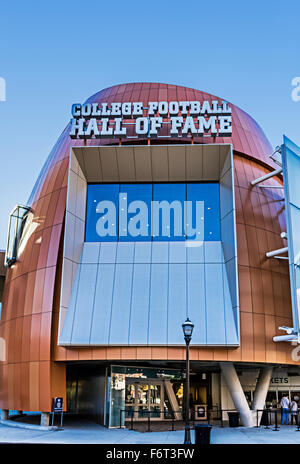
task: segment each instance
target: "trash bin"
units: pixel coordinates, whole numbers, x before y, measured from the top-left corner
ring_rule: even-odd
[[[229,426],[232,427],[238,427],[239,425],[239,413],[237,412],[228,412],[229,420]]]
[[[201,445],[210,444],[210,434],[212,426],[208,424],[196,424],[194,425],[195,435],[195,444],[197,445]]]

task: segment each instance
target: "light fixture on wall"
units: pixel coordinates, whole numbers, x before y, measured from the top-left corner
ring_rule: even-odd
[[[202,380],[206,380],[206,373],[202,373]]]

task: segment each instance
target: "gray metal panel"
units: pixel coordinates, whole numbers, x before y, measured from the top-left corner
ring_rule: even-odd
[[[100,242],[89,242],[85,243],[83,248],[82,253],[80,260],[81,263],[88,264],[98,264],[99,260]]]
[[[152,242],[152,262],[155,263],[168,263],[169,261],[169,242],[162,242],[156,241],[158,242],[153,241],[155,242]]]
[[[168,344],[182,344],[182,324],[186,319],[187,315],[186,282],[186,264],[169,264],[169,284],[168,307],[168,312],[167,316],[168,322]]]
[[[129,344],[145,344],[147,340],[148,332],[149,305],[150,303],[150,282],[151,264],[134,264],[133,276],[132,297],[131,311],[129,335]]]
[[[137,263],[149,263],[151,262],[152,248],[152,242],[137,242],[135,243],[135,247],[134,262]]]
[[[208,263],[219,263],[223,262],[223,255],[222,246],[221,242],[218,242],[212,241],[210,242],[204,242],[205,256],[205,262]]]
[[[234,270],[229,275],[234,281],[235,258],[231,260],[225,265],[221,242],[200,243],[197,247],[186,248],[184,242],[136,243],[125,242],[117,244],[109,243],[101,243],[98,264],[86,264],[81,262],[94,260],[93,246],[89,243],[84,245],[81,261],[78,267],[69,305],[60,339],[60,344],[81,344],[85,345],[128,344],[144,345],[149,344],[183,344],[181,324],[188,315],[195,325],[192,344],[231,345],[238,345],[238,323],[235,319],[236,309],[236,301],[231,298],[229,287],[228,272],[225,267],[232,265]],[[151,250],[155,249],[155,261],[164,261],[168,258],[168,262],[151,262]],[[113,255],[115,262],[111,263],[106,262],[112,260]],[[205,254],[207,264],[203,264]]]
[[[300,186],[299,182],[300,174],[300,148],[284,135],[284,143],[282,146],[282,162],[284,186],[285,198],[285,207],[287,223],[288,245],[289,258],[290,280],[293,321],[293,328],[298,334],[298,341],[300,344],[300,266],[300,236],[299,232],[300,226]]]
[[[233,316],[234,327],[234,332],[228,327],[226,331],[227,343],[239,344],[239,306],[237,258],[235,210],[234,185],[233,166],[233,159],[232,150],[225,147],[219,149],[228,151],[221,169],[220,176],[220,206],[221,228],[221,238],[225,262],[224,285],[228,283],[231,301],[230,306],[232,308],[227,311],[228,308],[225,289],[228,287],[224,287],[225,307],[226,314],[225,320],[228,325]],[[230,337],[228,334],[230,331]]]
[[[206,344],[207,342],[206,308],[205,287],[205,281],[204,264],[195,264],[197,263],[187,265],[187,310],[189,318],[195,324],[192,340],[193,344]]]
[[[117,242],[117,252],[116,263],[133,263],[134,253],[134,242]]]
[[[229,283],[227,277],[226,265],[224,264],[222,265],[223,279],[223,283],[224,303],[225,319],[224,317],[225,322],[225,326],[226,342],[232,344],[238,344],[238,327],[235,320],[235,314],[233,311],[231,298],[229,288]]]
[[[83,159],[84,167],[85,165],[85,172],[86,176],[90,183],[91,182],[95,182],[99,181],[100,178],[102,182],[102,172],[100,160],[100,156],[98,147],[89,147],[89,150],[85,151]]]
[[[225,332],[224,300],[223,293],[223,283],[222,264],[205,264],[205,290],[207,310],[206,316],[207,332],[207,344],[226,345]]]
[[[220,213],[221,219],[227,215],[234,207],[233,202],[233,197],[232,193],[233,183],[232,181],[233,177],[233,171],[231,167],[224,175],[220,180]]]
[[[75,311],[76,305],[76,300],[78,291],[80,274],[81,266],[80,268],[80,264],[77,268],[77,270],[72,290],[68,308],[64,321],[62,331],[60,335],[60,343],[69,344],[71,343],[72,330]]]
[[[236,257],[233,257],[233,258],[226,262],[225,265],[226,273],[226,277],[229,287],[231,298],[232,307],[234,308],[238,307],[239,303],[238,298],[237,275],[237,264]],[[238,327],[238,319],[236,322],[236,326]]]
[[[92,344],[108,344],[109,335],[110,319],[112,303],[114,283],[115,264],[99,264],[98,271],[94,304],[90,338],[89,342]]]
[[[102,263],[115,263],[116,261],[117,242],[102,242],[101,245],[100,249],[99,262]],[[84,247],[87,246],[85,242]]]
[[[187,248],[185,242],[185,241],[177,241],[173,242],[169,242],[169,262],[172,263],[186,263],[187,261],[186,254]]]
[[[151,269],[151,279],[150,302],[149,321],[148,344],[167,344],[167,319],[168,297],[168,264],[152,264]]]
[[[76,307],[74,317],[71,341],[75,344],[85,344],[89,340],[93,309],[98,265],[94,264],[82,264],[81,266],[79,282],[79,291],[77,292]]]
[[[114,344],[128,344],[129,325],[131,304],[132,274],[133,274],[133,264],[116,264],[113,299],[111,313],[111,320],[109,336],[109,343]]]
[[[233,258],[236,254],[235,232],[234,217],[234,211],[232,211],[224,217],[221,221],[221,237],[223,248],[224,254],[224,258],[225,262]]]
[[[187,247],[187,263],[204,263],[205,261],[204,254],[205,242],[198,241],[194,241],[192,242],[188,242]]]

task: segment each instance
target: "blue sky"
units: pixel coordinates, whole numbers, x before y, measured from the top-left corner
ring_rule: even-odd
[[[7,91],[6,102],[0,102],[0,156],[1,160],[0,203],[0,248],[5,248],[9,211],[18,203],[26,203],[37,176],[50,150],[69,119],[71,103],[80,102],[101,89],[119,83],[142,81],[163,82],[198,88],[228,100],[244,109],[261,125],[273,146],[281,144],[283,132],[300,145],[300,103],[291,99],[291,80],[300,74],[299,20],[300,4],[298,0],[274,1],[251,0],[251,2],[190,0],[185,2],[174,0],[144,2],[135,0],[106,2],[102,1],[54,0],[50,2],[16,0],[2,3],[0,19],[0,76],[6,79]]]

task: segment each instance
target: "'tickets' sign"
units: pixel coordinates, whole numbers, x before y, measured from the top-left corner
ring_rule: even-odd
[[[193,101],[149,102],[146,108],[142,102],[128,102],[122,103],[118,102],[106,103],[97,103],[73,104],[70,134],[70,138],[86,138],[99,137],[118,138],[159,137],[215,136],[228,137],[232,136],[232,121],[231,110],[227,102],[215,100],[211,102],[205,101]]]

